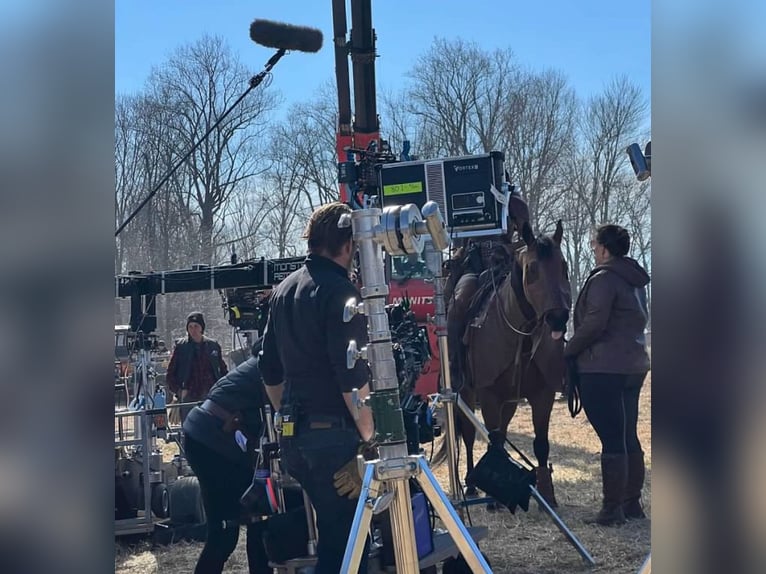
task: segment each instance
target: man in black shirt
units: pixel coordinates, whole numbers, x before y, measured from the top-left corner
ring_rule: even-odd
[[[198,478],[207,519],[207,539],[195,569],[195,574],[213,574],[222,572],[225,563],[237,545],[241,512],[239,499],[251,483],[254,472],[253,454],[241,450],[234,438],[237,429],[255,446],[262,431],[261,410],[266,401],[256,355],[260,350],[260,341],[253,348],[253,355],[216,382],[201,405],[194,407],[184,421],[185,453],[191,467]],[[267,522],[257,522],[247,526],[247,554],[250,574],[271,574],[262,537]]]
[[[260,367],[270,400],[283,416],[280,444],[282,460],[289,474],[298,481],[311,500],[317,515],[318,542],[316,574],[338,574],[358,502],[336,493],[333,475],[355,457],[363,446],[371,441],[374,433],[372,415],[368,407],[361,408],[356,422],[351,415],[352,389],[357,388],[361,399],[369,394],[369,370],[364,361],[358,361],[352,370],[346,367],[346,350],[350,340],[355,340],[360,349],[367,341],[366,317],[357,314],[348,324],[343,322],[343,307],[351,297],[361,301],[360,294],[348,277],[353,261],[354,247],[351,227],[338,228],[340,216],[351,211],[345,204],[333,203],[319,208],[313,213],[306,229],[309,254],[303,267],[285,278],[274,290],[260,360]],[[359,572],[366,572],[366,545]]]

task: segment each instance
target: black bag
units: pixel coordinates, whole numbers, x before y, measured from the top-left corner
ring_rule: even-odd
[[[466,480],[467,485],[474,485],[508,508],[510,512],[515,514],[516,506],[521,507],[524,511],[528,511],[531,493],[530,486],[536,485],[536,474],[534,470],[528,470],[513,462],[507,452],[500,446],[491,444],[486,454],[482,457]]]
[[[306,556],[308,552],[308,527],[305,508],[302,506],[280,514],[273,515],[267,519],[267,525],[263,539],[266,552],[270,560],[277,563],[283,563],[289,560]]]

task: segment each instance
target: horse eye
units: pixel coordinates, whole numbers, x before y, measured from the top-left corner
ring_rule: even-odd
[[[538,261],[533,261],[528,264],[526,272],[525,277],[528,283],[533,283],[537,281],[539,273],[538,266]]]

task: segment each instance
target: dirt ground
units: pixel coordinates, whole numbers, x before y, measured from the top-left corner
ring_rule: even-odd
[[[548,515],[538,509],[536,503],[532,502],[528,513],[518,509],[515,515],[507,511],[488,512],[484,506],[470,506],[470,519],[474,525],[486,525],[489,529],[489,536],[478,544],[488,557],[494,573],[541,574],[572,572],[634,573],[638,571],[650,549],[650,520],[632,521],[623,526],[608,528],[584,524],[583,519],[598,510],[601,497],[601,485],[599,460],[600,444],[583,412],[572,420],[564,401],[557,401],[552,416],[550,438],[554,485],[559,506],[557,513],[595,559],[597,566],[590,569],[556,527]],[[115,552],[115,574],[179,574],[193,571],[202,543],[184,543],[153,549],[147,541],[128,546],[118,541]],[[651,512],[651,377],[648,377],[641,394],[639,434],[647,458],[647,477],[644,495],[644,504],[647,515]],[[509,435],[512,441],[532,459],[532,427],[529,407],[522,405],[511,423]],[[229,573],[247,573],[243,535],[224,572]],[[433,470],[446,493],[449,487],[446,465]],[[487,445],[477,441],[474,451],[476,462],[483,454]]]

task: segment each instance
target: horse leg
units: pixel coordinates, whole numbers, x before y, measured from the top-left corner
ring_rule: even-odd
[[[478,494],[475,485],[468,483],[468,478],[474,469],[473,450],[476,434],[476,430],[473,425],[460,408],[455,406],[456,422],[460,429],[464,444],[466,448],[466,474],[464,479],[467,485],[465,496],[475,496]],[[465,386],[460,392],[460,396],[471,410],[475,410],[475,394],[473,390]]]
[[[544,385],[543,381],[538,379],[533,391],[529,393],[527,397],[531,406],[533,427],[535,435],[533,446],[534,453],[538,463],[536,474],[537,489],[549,505],[554,508],[558,506],[555,496],[552,476],[553,468],[548,463],[550,449],[549,436],[549,425],[556,391]]]
[[[490,449],[493,441],[501,441],[503,445],[507,432],[508,425],[516,409],[516,403],[510,401],[511,395],[504,377],[500,377],[492,387],[483,389],[478,392],[482,414],[486,428],[490,436]],[[487,511],[493,512],[503,507],[498,503],[492,502],[487,504]]]

